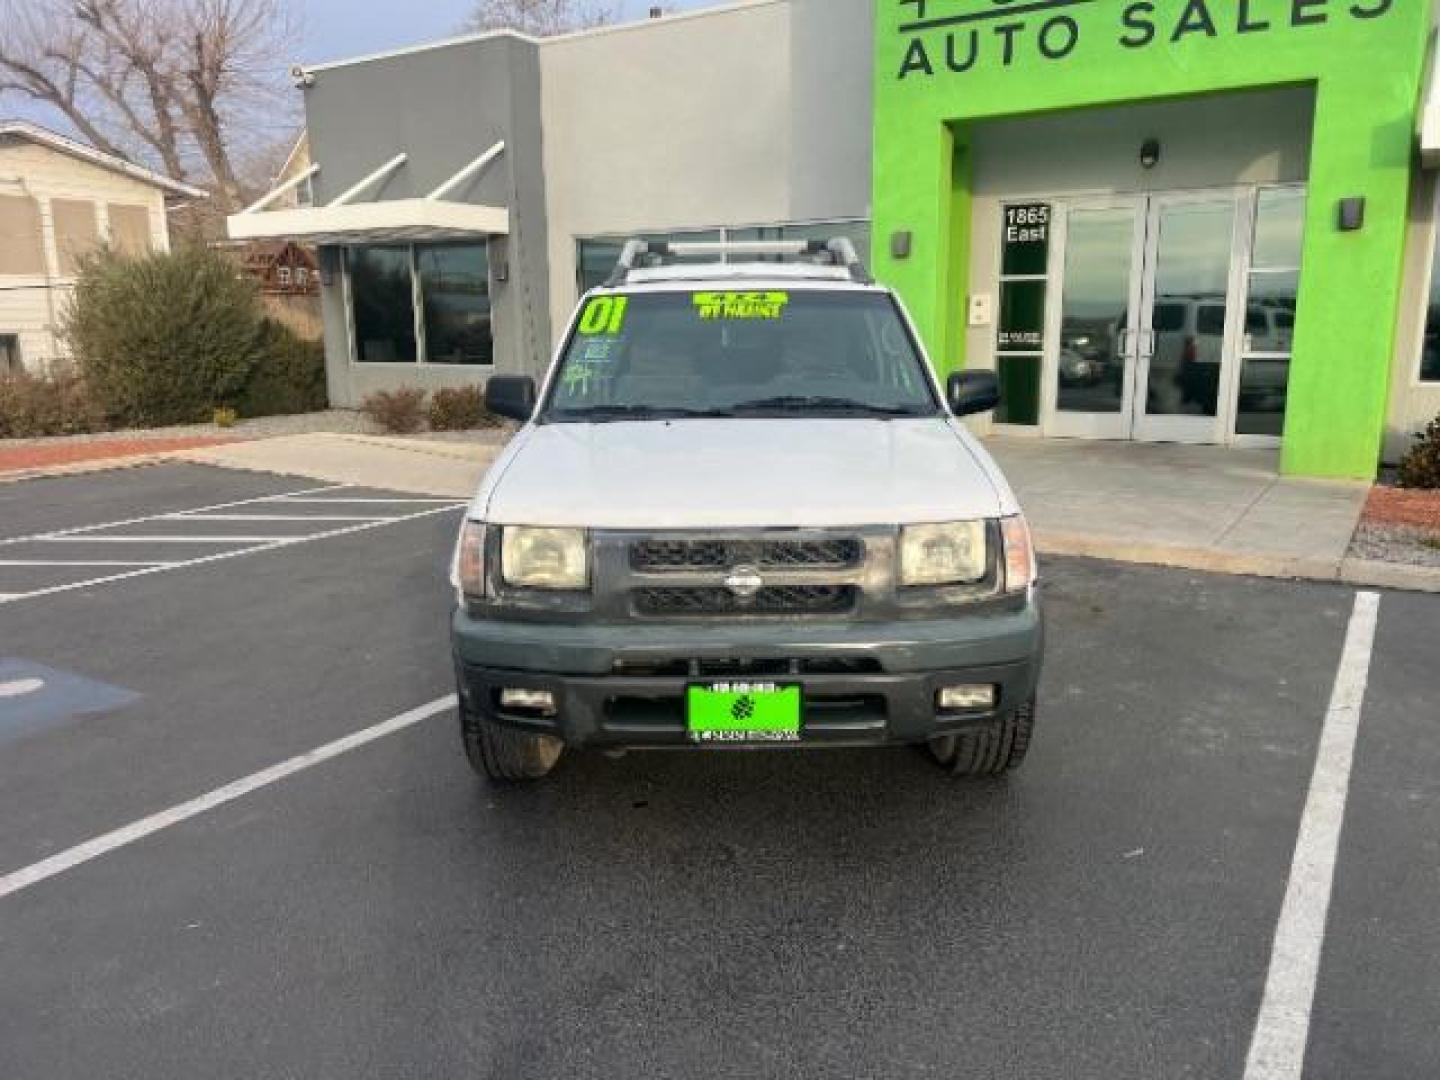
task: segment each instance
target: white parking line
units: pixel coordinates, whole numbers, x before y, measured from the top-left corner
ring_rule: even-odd
[[[11,545],[25,542],[47,540],[166,519],[169,514],[155,514],[128,519],[65,529],[19,537],[0,539],[0,545]],[[207,511],[217,511],[260,503],[334,491],[350,490],[354,485],[334,484],[281,494],[241,500],[195,508],[189,513],[199,513]]]
[[[91,535],[55,537],[45,542],[56,543],[99,544],[128,544],[143,543],[166,544],[268,544],[298,537],[247,535],[217,535],[211,534],[190,536],[175,534],[130,534],[121,536],[99,536]]]
[[[249,555],[279,550],[321,540],[336,538],[465,509],[465,503],[457,502],[395,518],[387,518],[295,537],[273,538],[233,550],[187,560],[147,566],[143,568],[18,594],[0,594],[0,606],[172,571],[215,563]],[[55,535],[46,539],[62,542],[92,542],[217,543],[222,544],[249,543],[256,538],[232,537],[127,537],[117,538],[86,536],[81,537]]]
[[[286,496],[274,496],[271,500],[282,500],[299,504],[338,505],[352,504],[359,505],[385,505],[390,504],[403,505],[412,504],[419,505],[453,503],[455,499],[406,497],[400,498],[381,498],[365,497],[345,498],[341,497],[329,498],[301,498]]]
[[[388,521],[393,517],[386,513],[378,517],[374,514],[313,514],[200,514],[188,509],[182,514],[170,514],[166,521],[318,521],[322,524],[332,521]]]
[[[0,567],[74,567],[78,568],[89,567],[114,568],[128,567],[169,566],[176,565],[176,561],[166,560],[123,561],[118,560],[0,560]]]
[[[0,895],[1,899],[109,853],[328,761],[405,730],[453,709],[458,702],[452,694],[241,779],[181,804],[151,815],[71,848],[29,866],[0,877]]]
[[[1380,595],[1368,592],[1357,594],[1332,695],[1320,739],[1319,750],[1293,858],[1290,877],[1273,944],[1263,1000],[1248,1055],[1244,1080],[1300,1080],[1303,1068],[1356,742],[1378,622]]]

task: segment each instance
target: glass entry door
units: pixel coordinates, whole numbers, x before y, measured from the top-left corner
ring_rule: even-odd
[[[1226,442],[1221,416],[1222,388],[1229,386],[1233,367],[1233,351],[1237,256],[1236,251],[1237,195],[1227,192],[1150,198],[1140,324],[1137,384],[1144,389],[1137,398],[1134,438],[1149,441],[1217,443]]]
[[[1052,291],[1045,405],[1046,434],[1107,439],[1132,438],[1139,337],[1133,330],[1143,298],[1141,275],[1137,272],[1145,253],[1146,223],[1145,204],[1142,198],[1115,198],[1070,203],[1057,215],[1056,242],[1061,255],[1061,288]]]
[[[1224,442],[1225,389],[1233,379],[1239,282],[1237,250],[1238,193],[1230,191],[1076,200],[1060,207],[1055,235],[1061,252],[1059,289],[1053,289],[1048,319],[1044,429],[1049,435],[1176,442]]]

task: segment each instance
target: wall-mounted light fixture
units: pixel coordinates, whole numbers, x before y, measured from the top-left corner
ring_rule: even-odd
[[[1347,232],[1358,231],[1362,229],[1365,221],[1366,201],[1365,197],[1351,197],[1340,200],[1338,210],[1338,224],[1341,231]]]
[[[1153,169],[1158,165],[1161,158],[1162,147],[1159,139],[1151,137],[1145,140],[1142,144],[1140,151],[1140,165],[1147,170]]]
[[[911,255],[913,243],[913,234],[909,231],[895,231],[891,237],[890,249],[892,258],[899,260],[907,259]]]

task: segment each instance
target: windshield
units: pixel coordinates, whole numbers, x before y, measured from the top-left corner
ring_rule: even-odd
[[[937,415],[940,410],[919,354],[893,300],[883,293],[826,291],[705,291],[596,296],[585,303],[542,417],[543,422],[791,416],[892,418]]]

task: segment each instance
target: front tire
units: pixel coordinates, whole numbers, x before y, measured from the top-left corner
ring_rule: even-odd
[[[527,733],[505,726],[486,716],[470,712],[462,705],[460,711],[462,740],[468,761],[475,772],[494,783],[515,784],[538,781],[548,776],[559,762],[564,750],[563,741],[552,737]]]
[[[946,736],[932,740],[929,745],[931,754],[938,764],[953,776],[971,778],[1003,776],[1019,767],[1027,755],[1034,729],[1036,706],[1033,697],[998,722],[992,729]]]

